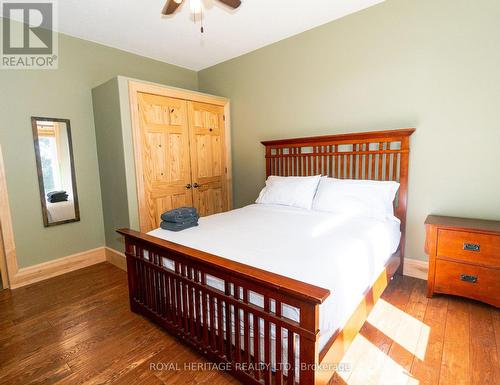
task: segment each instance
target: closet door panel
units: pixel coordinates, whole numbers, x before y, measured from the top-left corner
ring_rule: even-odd
[[[192,190],[185,187],[191,183],[189,143],[189,134],[186,102],[178,99],[143,93],[138,94],[140,126],[142,185],[143,192],[139,198],[141,231],[149,231],[159,226],[161,213],[174,208],[187,205],[192,206]]]
[[[221,136],[211,136],[211,147],[212,153],[211,160],[212,158],[211,168],[212,176],[224,176],[224,171],[222,167],[222,162],[224,155],[224,153],[221,142]]]
[[[224,107],[194,102],[188,102],[188,112],[190,124],[191,162],[191,169],[193,185],[198,187],[193,188],[193,201],[201,216],[210,215],[228,210],[226,177],[224,129]]]
[[[212,167],[212,154],[211,139],[209,135],[203,134],[196,134],[195,137],[195,155],[197,163],[197,174],[194,179],[199,178],[208,178],[213,176]]]
[[[224,205],[224,193],[222,188],[216,183],[208,183],[194,190],[193,194],[194,206],[197,208],[200,215],[205,216],[227,211],[226,207]]]

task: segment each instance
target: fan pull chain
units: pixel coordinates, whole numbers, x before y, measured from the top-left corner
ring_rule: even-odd
[[[201,26],[200,31],[203,35],[204,32],[203,19],[203,10],[204,9],[200,8],[200,20]],[[196,18],[196,12],[194,12],[193,14],[194,20],[195,25],[197,21]]]
[[[203,18],[203,9],[200,9],[201,24],[201,28],[200,30],[202,34],[204,33]]]

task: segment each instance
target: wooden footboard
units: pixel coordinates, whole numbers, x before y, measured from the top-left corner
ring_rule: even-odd
[[[308,284],[153,237],[132,230],[122,229],[117,232],[125,236],[127,264],[131,310],[151,319],[199,351],[213,361],[223,363],[228,371],[243,382],[249,384],[316,384],[315,370],[319,362],[318,338],[319,332],[319,306],[330,294],[328,290]]]

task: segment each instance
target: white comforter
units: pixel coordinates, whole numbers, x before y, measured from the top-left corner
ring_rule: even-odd
[[[336,330],[343,327],[361,300],[367,288],[371,286],[382,271],[385,263],[398,248],[400,237],[400,222],[395,216],[384,221],[371,218],[339,216],[328,213],[275,205],[258,204],[248,206],[225,213],[200,218],[199,226],[179,232],[172,232],[160,229],[150,231],[150,235],[207,252],[325,288],[330,290],[330,296],[320,307],[320,349],[324,346]],[[292,309],[284,309],[284,315],[294,318]],[[218,282],[212,282],[213,286],[219,286]]]
[[[47,201],[46,205],[48,214],[48,219],[49,223],[57,222],[67,220],[74,219],[76,215],[75,212],[74,202],[72,200],[68,200],[68,201],[52,203]]]

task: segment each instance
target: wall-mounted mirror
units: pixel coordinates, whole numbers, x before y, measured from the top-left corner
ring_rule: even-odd
[[[78,221],[80,220],[78,200],[74,167],[70,123],[67,119],[32,117],[32,124],[41,202],[43,219],[45,227]]]

